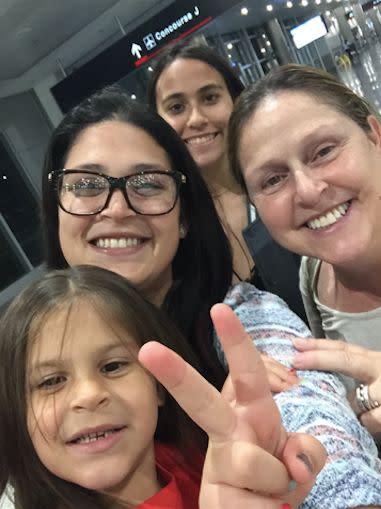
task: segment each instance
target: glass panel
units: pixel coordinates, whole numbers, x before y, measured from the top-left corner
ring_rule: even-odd
[[[4,234],[0,227],[0,244],[2,247],[0,250],[0,291],[4,289],[23,275],[28,271],[23,265],[17,256],[14,252],[8,238]]]
[[[39,221],[39,213],[37,200],[33,194],[33,190],[28,188],[28,180],[23,180],[21,171],[16,162],[9,153],[3,139],[0,138],[0,211],[16,238],[32,264],[36,267],[42,260]]]

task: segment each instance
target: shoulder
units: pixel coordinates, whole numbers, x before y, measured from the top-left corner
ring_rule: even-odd
[[[320,268],[321,264],[321,260],[316,258],[303,256],[301,262],[299,274],[299,278],[300,290],[303,297],[313,294],[313,290],[316,284],[316,277]]]
[[[303,256],[301,260],[300,271],[301,276],[302,276],[309,279],[309,278],[313,277],[321,262],[319,259],[311,257]]]

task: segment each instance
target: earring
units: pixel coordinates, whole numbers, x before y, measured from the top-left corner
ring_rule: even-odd
[[[180,224],[179,229],[179,233],[180,239],[184,239],[186,237],[187,231],[186,227],[182,224]]]

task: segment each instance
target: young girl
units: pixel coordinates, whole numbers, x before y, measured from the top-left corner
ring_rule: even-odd
[[[159,338],[165,345],[175,348],[185,358],[194,361],[184,342],[180,345],[176,332],[159,309],[149,304],[123,279],[102,269],[82,267],[48,274],[21,294],[10,307],[2,320],[0,336],[1,380],[1,407],[8,410],[1,416],[1,491],[9,480],[15,491],[16,508],[112,508],[111,502],[134,507],[152,497],[152,505],[167,501],[186,494],[176,507],[197,508],[202,452],[205,447],[205,437],[174,401],[137,362],[137,353],[146,338]],[[185,465],[178,450],[193,460]]]
[[[14,490],[15,506],[23,509],[110,508],[125,507],[183,509],[197,509],[201,473],[206,436],[189,418],[174,400],[139,363],[137,357],[139,349],[146,340],[156,338],[196,366],[197,364],[185,341],[179,340],[179,334],[161,310],[147,301],[121,276],[97,267],[83,266],[46,274],[40,281],[30,286],[13,302],[0,323],[0,406],[3,410],[0,421],[1,493],[9,481]],[[322,451],[310,440],[313,471],[307,472],[301,461],[296,469],[291,467],[301,484],[295,492],[294,501],[304,498],[322,465]],[[271,488],[267,486],[266,492],[286,492],[290,479],[284,466],[271,455],[277,451],[270,451],[263,459],[257,455],[253,456],[258,467],[266,465],[270,456],[273,475]],[[219,393],[202,379],[192,377],[201,389],[212,390],[210,417],[204,425],[210,425],[218,408],[230,420],[233,415]],[[266,384],[264,390],[270,417],[283,449],[288,440]],[[252,479],[252,508],[257,508],[255,490],[264,491],[260,480]],[[209,484],[204,482],[204,507],[210,507]],[[180,393],[181,383],[176,394],[182,401],[189,400],[189,391]],[[282,500],[268,497],[274,508],[282,506]],[[209,462],[208,476],[215,471],[213,456]],[[200,413],[198,408],[191,411],[200,423]],[[233,473],[227,457],[226,468]],[[219,504],[212,507],[227,507]]]

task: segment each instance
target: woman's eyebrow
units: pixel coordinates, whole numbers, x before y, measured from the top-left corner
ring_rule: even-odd
[[[200,94],[205,93],[209,91],[217,89],[222,90],[223,86],[217,83],[209,83],[205,85],[204,85],[198,89],[197,88],[197,93]],[[163,98],[162,102],[164,103],[173,100],[177,99],[178,100],[184,99],[187,95],[183,92],[174,92]]]
[[[176,100],[174,99],[180,100],[184,98],[185,96],[185,94],[181,92],[174,92],[163,98],[162,102],[164,103],[169,101],[172,100]]]
[[[98,172],[105,172],[106,170],[105,166],[100,164],[94,163],[81,163],[83,164],[76,165],[66,166],[66,169],[73,169],[86,170]]]
[[[217,83],[212,83],[202,86],[199,90],[198,88],[198,93],[204,93],[215,89],[222,90],[223,88],[223,86]]]

